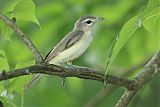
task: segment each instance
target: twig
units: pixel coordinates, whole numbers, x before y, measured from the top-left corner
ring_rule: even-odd
[[[41,55],[36,47],[25,33],[20,29],[18,27],[15,22],[16,22],[16,18],[13,18],[12,20],[0,13],[0,19],[5,23],[14,31],[15,31],[20,38],[30,50],[32,53],[35,59],[37,64],[39,64],[43,62],[43,58],[42,55]],[[40,74],[36,74],[26,86],[30,86],[34,84],[32,83],[36,83],[36,81],[40,78]]]
[[[95,80],[99,81],[103,83],[104,81],[104,74],[101,73],[97,71],[93,70],[89,68],[79,67],[67,68],[63,68],[53,65],[33,65],[35,66],[31,66],[20,69],[18,69],[3,73],[0,74],[0,81],[13,78],[24,75],[27,75],[40,73],[54,75],[59,76],[64,78],[65,77],[76,77],[84,79],[88,79]],[[106,78],[108,83],[113,84],[120,86],[122,86],[128,89],[134,89],[135,85],[133,80],[123,78],[114,76],[112,75],[107,75]]]
[[[35,58],[37,63],[41,63],[43,59],[41,55],[38,51],[34,44],[32,42],[24,32],[20,29],[18,27],[16,24],[16,22],[15,24],[13,20],[12,20],[0,13],[0,19],[5,23],[11,28],[12,28],[12,30],[16,32],[16,33],[20,38],[32,52],[32,53]]]
[[[116,88],[116,86],[110,86],[102,89],[97,93],[88,101],[86,102],[85,107],[95,107],[103,101],[106,97],[108,95],[113,92]],[[124,76],[124,77],[136,70],[144,66],[149,60],[150,59],[152,58],[150,57],[148,58],[146,58],[148,59],[144,61],[128,69],[124,69],[120,71],[117,71],[121,69],[120,68],[116,68],[115,70],[115,67],[109,71],[113,72],[122,72],[120,76]]]
[[[134,96],[136,92],[135,90],[131,91],[130,90],[126,90],[122,96],[119,100],[115,107],[127,107],[127,106]]]
[[[134,79],[136,83],[137,84],[135,89],[133,90],[126,90],[124,94],[122,96],[118,102],[115,107],[126,107],[132,99],[134,96],[145,83],[147,82],[160,72],[160,50],[158,50],[158,51],[153,57],[147,64],[137,75]]]

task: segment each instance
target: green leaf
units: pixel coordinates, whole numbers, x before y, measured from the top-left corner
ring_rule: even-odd
[[[16,65],[16,69],[17,69],[25,67],[30,66],[36,63],[35,62],[33,59],[32,61],[31,61],[24,63],[19,63]]]
[[[4,91],[5,87],[4,89],[4,82],[0,82],[0,94]]]
[[[2,32],[1,33],[3,37],[7,40],[11,42],[11,40],[12,32],[13,32],[11,28],[8,26],[4,24],[3,25]]]
[[[22,0],[7,0],[7,3],[3,6],[2,7],[1,11],[3,14],[10,13],[11,13],[17,4],[18,3]]]
[[[149,12],[145,14],[145,20],[143,21],[143,25],[145,29],[149,31],[152,35],[152,36],[156,36],[158,44],[157,47],[158,50],[160,47],[160,7],[159,7],[157,8],[156,8]]]
[[[9,69],[8,61],[7,60],[6,56],[5,51],[4,51],[0,49],[0,70],[3,70],[8,71]]]
[[[12,106],[13,107],[19,107],[16,105],[11,101],[4,97],[0,96],[0,102],[1,100],[4,104],[8,104]]]
[[[5,39],[10,41],[11,43],[11,38],[13,31],[9,26],[4,23],[5,22],[0,21],[0,24],[1,34],[4,38]],[[8,16],[6,17],[11,18],[11,13],[9,12],[4,14],[6,15],[4,16]]]
[[[141,12],[139,16],[136,16],[132,18],[123,25],[125,26],[123,26],[121,31],[120,32],[119,38],[115,45],[113,52],[113,54],[111,56],[110,63],[109,61],[108,68],[107,68],[108,70],[111,64],[119,53],[120,51],[129,40],[139,27],[140,28],[143,24],[144,26],[145,27],[149,27],[147,28],[148,30],[152,28],[148,28],[152,25],[153,27],[155,24],[156,23],[150,22],[149,26],[146,26],[146,23],[148,23],[147,20],[150,19],[151,19],[159,15],[160,8],[159,10],[159,8],[155,8],[155,9],[150,12],[147,13],[147,10],[150,10],[151,8],[153,9],[153,6],[157,6],[157,4],[155,4],[159,2],[154,2],[154,4],[152,0],[149,1],[150,2],[152,1],[152,3],[148,3],[148,5],[142,14]],[[152,6],[148,6],[150,5],[152,4]]]
[[[136,24],[138,17],[136,16],[130,19],[130,20],[125,23],[121,31],[120,32],[119,38],[115,45],[112,56],[111,57],[110,63],[114,62],[113,61],[120,51],[132,36],[136,31],[137,30],[139,26],[137,22]]]
[[[109,69],[108,68],[111,60],[110,60],[112,56],[115,45],[119,38],[119,35],[117,35],[116,39],[113,41],[110,47],[107,58],[106,70],[105,71],[105,77],[107,74]]]
[[[35,23],[40,27],[40,24],[36,16],[35,11],[35,5],[33,1],[31,0],[23,0],[19,2],[15,7],[13,11],[13,17],[14,17],[18,20],[22,20],[34,22]]]
[[[160,28],[159,28],[155,26],[157,22],[157,21],[160,17],[160,7],[158,8],[156,8],[146,14],[145,15],[145,20],[143,21],[143,25],[145,29],[152,33],[153,33],[155,29],[160,29]]]
[[[149,12],[150,11],[151,11],[160,6],[160,0],[149,0],[147,5],[144,11],[144,14]]]
[[[160,50],[160,16],[157,20],[155,32],[155,36],[156,34],[158,37],[158,47]]]
[[[6,52],[0,49],[0,74],[4,69],[4,71],[8,71],[9,70],[9,66],[5,53]],[[0,82],[0,93],[2,93],[4,89],[4,81]]]
[[[17,93],[21,93],[21,92],[26,84],[29,82],[32,77],[32,75],[26,75],[28,76],[24,76],[13,79],[10,84],[8,88],[8,93],[10,94],[14,91],[19,92]],[[36,61],[31,61],[27,63],[21,63],[17,64],[15,69],[22,68],[24,67],[33,65],[35,62]]]

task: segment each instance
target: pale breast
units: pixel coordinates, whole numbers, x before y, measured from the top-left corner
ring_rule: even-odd
[[[48,63],[56,64],[60,62],[64,62],[71,61],[77,58],[83,54],[89,46],[92,40],[91,32],[89,32],[85,33],[85,35],[80,39],[82,40],[80,40],[72,46],[64,51],[60,53],[54,58]]]

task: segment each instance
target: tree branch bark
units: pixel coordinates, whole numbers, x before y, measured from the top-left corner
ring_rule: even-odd
[[[15,22],[15,21],[12,20],[0,13],[0,19],[7,25],[15,32],[16,32],[16,33],[25,44],[30,50],[32,53],[36,61],[36,64],[39,64],[43,62],[43,58],[42,55],[41,55],[36,47],[26,34],[20,29],[18,27]],[[26,87],[30,87],[31,86],[35,83],[36,83],[36,81],[40,78],[40,74],[36,74],[26,86]]]
[[[24,32],[20,29],[18,27],[16,24],[16,22],[15,24],[12,20],[5,16],[1,13],[0,14],[0,19],[6,24],[15,32],[16,32],[16,33],[25,44],[31,51],[33,55],[36,60],[37,63],[41,63],[43,60],[42,56],[41,55],[34,44],[32,42]]]
[[[56,66],[57,65],[53,65],[49,64],[51,65],[36,65],[27,67],[20,69],[13,70],[8,72],[2,72],[0,75],[0,81],[13,78],[20,76],[33,74],[40,73],[54,75],[64,78],[67,77],[76,77],[84,79],[87,79],[96,80],[103,83],[105,78],[104,74],[97,71],[93,70],[89,68],[83,67],[64,68]],[[134,89],[134,80],[127,79],[119,77],[118,77],[111,75],[107,75],[107,77],[106,79],[108,83],[118,85],[118,86],[122,86],[128,89]]]
[[[98,107],[96,106],[103,102],[104,101],[106,97],[107,96],[113,92],[117,87],[115,86],[108,86],[110,87],[106,87],[104,90],[104,88],[102,89],[93,96],[90,98],[92,99],[90,99],[86,102],[85,107]],[[121,69],[115,67],[109,71],[112,72],[119,72],[119,69],[121,73],[122,71],[121,75],[118,76],[126,77],[126,76],[140,68],[141,68],[147,64],[147,62],[151,59],[151,55],[150,57],[146,59],[142,62],[130,68],[121,70]]]
[[[126,107],[133,98],[134,96],[140,89],[143,85],[154,77],[160,72],[160,50],[158,50],[158,51],[153,57],[146,65],[136,76],[134,79],[135,81],[136,86],[134,90],[126,90],[118,102],[115,107]]]

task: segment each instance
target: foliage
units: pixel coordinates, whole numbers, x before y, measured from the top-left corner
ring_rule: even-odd
[[[71,30],[75,21],[81,16],[88,14],[106,17],[106,20],[95,27],[93,31],[94,37],[93,41],[87,52],[74,62],[75,64],[88,66],[105,72],[106,64],[107,62],[107,73],[111,73],[119,76],[122,72],[113,71],[114,67],[118,69],[127,69],[142,62],[152,55],[156,50],[160,48],[160,0],[148,0],[150,1],[142,0],[138,1],[132,0],[122,0],[118,1],[108,0],[87,0],[67,0],[63,1],[57,0],[52,1],[48,0],[9,0],[0,0],[0,11],[11,19],[16,17],[16,22],[19,27],[23,29],[23,30],[35,44],[42,54],[46,53],[67,33]],[[7,92],[7,96],[1,96],[0,99],[7,107],[9,106],[16,107],[21,105],[20,101],[23,90],[24,92],[24,105],[22,101],[23,107],[36,107],[40,106],[53,107],[53,105],[57,107],[79,106],[80,107],[86,103],[91,98],[104,86],[94,81],[88,81],[75,78],[71,78],[67,80],[65,86],[61,86],[59,78],[51,76],[45,76],[34,86],[30,89],[24,91],[23,88],[25,84],[29,81],[32,76],[25,76],[18,78],[0,82],[0,94]],[[0,71],[6,71],[27,66],[34,64],[34,59],[31,53],[19,39],[10,28],[0,21]],[[154,91],[158,91],[158,79],[154,79],[152,83],[147,85],[147,89],[143,93],[138,95],[130,105],[131,107],[138,106],[146,106],[146,101],[148,105],[158,105],[158,100],[159,96],[156,94],[146,94]],[[113,106],[122,93],[122,89],[117,89],[113,93],[109,94],[103,102],[98,107]],[[119,34],[119,38],[116,42],[115,35]],[[140,96],[142,102],[138,104]],[[130,75],[132,77],[136,72]],[[151,102],[150,98],[154,98]]]
[[[119,37],[116,44],[115,45],[114,49],[113,50],[113,55],[111,57],[110,66],[111,64],[120,51],[133,35],[133,34],[137,32],[136,31],[137,29],[142,27],[143,25],[144,27],[145,29],[146,27],[146,30],[150,31],[152,34],[155,33],[155,29],[159,29],[160,28],[156,26],[158,26],[160,25],[158,24],[156,25],[157,21],[159,20],[160,14],[160,7],[158,7],[157,2],[155,2],[156,0],[152,3],[150,3],[154,0],[150,0],[148,4],[144,10],[139,14],[136,16],[135,16],[125,23],[121,30]],[[154,21],[154,25],[152,26],[155,26],[154,28],[152,27],[151,29],[151,26]],[[156,49],[160,47],[159,46],[158,44]],[[159,40],[158,42],[160,42]],[[108,67],[110,67],[109,65]]]

